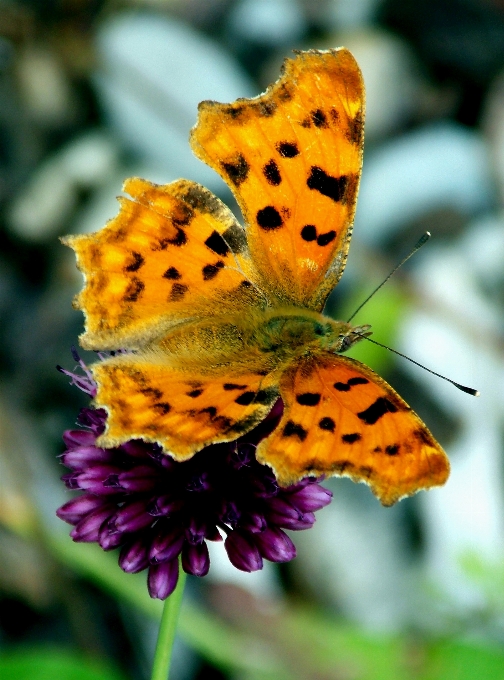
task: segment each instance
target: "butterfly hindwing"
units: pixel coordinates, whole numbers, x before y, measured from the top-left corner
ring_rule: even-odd
[[[375,494],[384,505],[391,505],[402,497],[445,482],[449,473],[449,462],[444,452],[420,419],[389,385],[370,369],[359,362],[347,357],[326,353],[314,358],[305,358],[292,364],[285,372],[280,381],[280,390],[285,406],[283,418],[275,432],[259,445],[258,459],[272,467],[282,485],[292,484],[306,475],[343,475],[369,484]]]
[[[117,356],[93,366],[93,374],[98,386],[96,405],[105,407],[108,414],[106,431],[97,442],[99,446],[113,447],[132,439],[140,438],[160,444],[167,453],[179,460],[186,459],[205,446],[213,443],[233,440],[249,431],[267,415],[278,397],[277,379],[273,375],[266,376],[250,373],[217,375],[199,374],[195,371],[185,372],[169,366],[160,356],[146,354],[140,357],[133,355]]]
[[[193,182],[182,179],[162,187],[137,178],[126,180],[124,189],[134,200],[120,197],[120,213],[98,233],[68,237],[63,241],[75,250],[79,267],[85,276],[85,287],[76,299],[76,306],[84,310],[86,317],[86,332],[81,338],[81,344],[88,349],[136,348],[183,320],[207,316],[210,308],[218,308],[224,313],[227,307],[235,309],[257,303],[257,295],[250,279],[253,275],[244,231],[227,208],[207,190]]]
[[[270,294],[281,302],[321,310],[327,296],[341,276],[346,262],[362,163],[364,96],[362,77],[353,56],[344,47],[336,50],[299,52],[294,59],[285,60],[282,77],[262,95],[250,100],[239,100],[230,105],[207,102],[200,103],[198,123],[192,132],[191,143],[196,155],[220,173],[236,195],[246,222],[250,252]]]

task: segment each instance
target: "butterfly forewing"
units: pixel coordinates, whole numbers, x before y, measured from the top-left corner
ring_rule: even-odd
[[[257,292],[252,283],[253,275],[244,232],[229,210],[207,190],[193,182],[179,180],[168,185],[160,186],[134,177],[125,183],[124,188],[134,199],[120,198],[121,211],[105,228],[94,234],[68,237],[63,241],[75,250],[79,266],[85,277],[85,286],[74,303],[86,314],[86,332],[81,338],[81,344],[88,349],[138,348],[183,320],[206,317],[210,305],[223,311],[254,305],[258,302]]]
[[[246,221],[248,243],[255,265],[262,275],[264,286],[276,300],[320,310],[327,296],[341,276],[346,260],[362,163],[364,96],[362,77],[353,57],[345,48],[335,50],[303,52],[285,62],[282,77],[261,96],[250,100],[241,100],[229,105],[207,102],[200,104],[198,124],[192,131],[191,142],[196,155],[220,173],[235,193]]]

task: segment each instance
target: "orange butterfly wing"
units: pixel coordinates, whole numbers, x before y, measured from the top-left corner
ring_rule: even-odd
[[[449,475],[449,462],[444,452],[420,419],[389,385],[368,367],[353,359],[324,352],[321,356],[305,358],[292,364],[284,373],[280,382],[280,392],[285,404],[284,415],[277,429],[259,445],[257,453],[259,461],[272,466],[281,485],[289,485],[308,475],[343,475],[368,484],[383,505],[391,505],[401,498],[422,489],[443,484]]]
[[[248,373],[233,378],[223,371],[221,375],[202,374],[195,371],[184,371],[169,365],[163,356],[144,354],[117,356],[94,365],[92,371],[98,387],[95,405],[105,407],[108,413],[106,433],[98,439],[98,446],[112,447],[136,438],[158,443],[177,460],[185,460],[205,446],[213,443],[233,440],[250,430],[265,417],[278,397],[278,380],[274,375],[264,376]]]
[[[63,242],[75,250],[79,267],[84,274],[85,286],[74,302],[74,306],[83,310],[86,317],[86,333],[79,338],[82,346],[88,349],[137,348],[158,337],[183,320],[206,317],[212,304],[223,311],[257,304],[258,294],[251,281],[256,275],[249,258],[245,233],[227,207],[209,191],[194,182],[179,180],[163,187],[137,178],[125,181],[124,190],[135,199],[120,198],[121,209],[118,215],[101,230],[93,234],[66,237]]]
[[[264,288],[279,302],[321,310],[327,296],[342,275],[348,252],[362,162],[364,102],[363,81],[356,61],[346,49],[300,52],[295,58],[285,60],[282,77],[258,98],[239,100],[230,105],[208,101],[200,103],[198,122],[191,135],[192,148],[198,157],[217,171],[234,191],[247,225],[247,238],[254,263],[262,276]]]

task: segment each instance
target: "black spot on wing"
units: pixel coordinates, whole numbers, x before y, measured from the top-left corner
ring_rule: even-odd
[[[327,118],[324,112],[320,109],[317,109],[311,112],[311,117],[314,125],[318,128],[327,128],[328,126]]]
[[[276,145],[276,147],[280,154],[284,158],[293,158],[300,154],[299,149],[296,143],[285,142],[281,142]]]
[[[276,112],[277,106],[275,102],[271,101],[264,101],[260,102],[256,105],[260,116],[264,117],[268,117],[272,116]]]
[[[359,376],[355,376],[357,377],[350,378],[347,382],[348,386],[353,386],[363,384],[367,384],[370,382],[367,379]]]
[[[321,234],[317,237],[317,244],[320,246],[325,246],[332,242],[336,237],[336,231],[332,230],[331,231]]]
[[[318,425],[320,429],[327,431],[334,432],[336,426],[335,422],[332,418],[328,417],[324,417],[319,421]]]
[[[135,272],[139,270],[144,263],[144,258],[140,253],[136,252],[131,253],[133,260],[131,263],[125,267],[125,270],[129,272]]]
[[[195,389],[194,389],[186,393],[186,395],[192,398],[196,398],[202,394],[203,393],[203,389],[199,388]]]
[[[396,444],[392,445],[388,445],[385,450],[385,453],[390,456],[394,456],[398,454],[399,452],[400,446],[399,444]]]
[[[241,117],[245,109],[244,105],[230,105],[226,107],[222,107],[221,111],[224,114],[235,120]]]
[[[247,389],[247,385],[243,385],[232,383],[224,383],[222,388],[226,391],[241,390]]]
[[[274,230],[279,228],[283,226],[283,221],[281,216],[277,209],[272,206],[267,206],[257,212],[256,219],[258,224],[263,230],[267,231]]]
[[[310,175],[307,180],[307,186],[312,190],[318,191],[319,193],[328,197],[335,202],[340,202],[344,197],[348,179],[346,175],[342,175],[338,177],[334,177],[328,174],[321,168],[317,166],[312,166],[311,169]]]
[[[359,433],[350,433],[342,435],[341,439],[343,443],[352,444],[361,439],[361,434]]]
[[[346,392],[350,391],[350,387],[347,383],[339,382],[335,382],[333,386],[336,390],[342,392]]]
[[[210,264],[206,265],[202,268],[202,274],[205,281],[211,280],[216,277],[220,269],[224,268],[224,262],[219,261],[214,264]]]
[[[171,217],[172,222],[178,227],[186,226],[190,224],[190,223],[194,217],[194,212],[191,207],[183,203],[179,203],[175,209]]]
[[[230,248],[226,242],[223,238],[221,234],[214,230],[210,236],[204,242],[207,247],[215,253],[223,257],[224,257],[230,252]]]
[[[320,393],[315,393],[307,392],[296,395],[296,400],[300,405],[309,406],[316,406],[320,401],[321,397]]]
[[[176,302],[182,300],[188,290],[188,286],[178,283],[174,283],[170,292],[169,301]]]
[[[331,469],[333,472],[341,474],[347,470],[351,470],[355,468],[355,465],[351,461],[347,460],[340,460],[335,462],[331,465]]]
[[[153,404],[152,408],[153,408],[161,415],[165,415],[170,412],[171,408],[170,404],[166,402],[160,402]]]
[[[163,394],[159,389],[150,387],[148,387],[140,390],[141,393],[156,400],[158,400],[162,398]]]
[[[202,414],[207,412],[210,417],[210,419],[214,419],[217,413],[217,409],[213,406],[209,406],[200,410],[201,411],[198,412]]]
[[[376,401],[363,411],[357,414],[358,418],[368,425],[373,425],[382,417],[387,413],[393,413],[398,411],[398,407],[385,397],[378,397]]]
[[[246,406],[251,404],[251,403],[255,401],[256,393],[257,392],[250,391],[246,391],[240,395],[234,400],[237,404]]]
[[[364,127],[363,120],[362,111],[358,111],[353,119],[349,120],[347,138],[349,142],[356,145],[360,145],[362,139],[362,135]]]
[[[170,280],[178,280],[182,277],[181,276],[180,272],[174,267],[170,267],[164,272],[163,277]]]
[[[313,225],[306,225],[302,228],[301,232],[301,236],[305,241],[310,242],[316,240],[317,236],[316,227]]]
[[[138,278],[134,277],[130,282],[124,296],[123,300],[126,302],[136,302],[145,288],[145,284]]]
[[[169,244],[178,247],[185,245],[187,241],[187,236],[182,229],[177,227],[177,231],[176,235],[172,238],[164,238],[159,241],[159,243],[152,247],[153,250],[165,250]]]
[[[295,436],[302,442],[307,438],[308,433],[301,425],[289,420],[286,424],[283,430],[282,435],[284,437],[290,437]]]
[[[242,154],[238,154],[235,161],[229,162],[222,162],[222,166],[230,181],[236,186],[240,186],[247,178],[250,168],[248,163]]]
[[[270,159],[263,167],[263,173],[268,183],[273,186],[277,186],[281,183],[282,179],[279,168],[277,164],[274,159]]]
[[[235,403],[242,405],[249,405],[253,403],[260,405],[270,405],[278,396],[278,390],[273,387],[254,392],[252,391],[247,391],[240,395],[235,399]]]

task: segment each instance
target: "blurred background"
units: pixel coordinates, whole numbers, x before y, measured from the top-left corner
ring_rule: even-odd
[[[183,176],[203,183],[237,210],[229,192],[217,176],[192,156],[187,139],[200,100],[232,101],[239,96],[255,96],[277,78],[281,62],[293,50],[344,45],[353,51],[363,70],[367,92],[365,161],[353,240],[346,274],[327,304],[330,314],[345,319],[428,228],[433,238],[357,316],[355,323],[373,323],[374,337],[451,378],[482,391],[478,400],[381,349],[362,342],[353,353],[385,377],[423,418],[450,456],[453,471],[446,486],[383,509],[367,488],[338,478],[326,482],[335,495],[332,504],[320,512],[314,529],[294,535],[299,555],[292,563],[245,575],[227,563],[221,543],[212,553],[212,568],[204,580],[189,578],[170,679],[175,680],[451,680],[504,678],[504,467],[503,463],[504,369],[504,1],[493,0],[0,0],[0,677],[4,680],[143,680],[149,677],[161,604],[148,598],[143,575],[124,575],[116,564],[117,556],[73,541],[53,512],[69,497],[60,480],[61,431],[73,427],[78,410],[88,402],[54,366],[74,367],[69,348],[82,330],[82,314],[71,309],[71,300],[82,284],[72,253],[58,242],[59,235],[95,231],[117,213],[116,198],[125,177],[138,175],[163,184]]]

